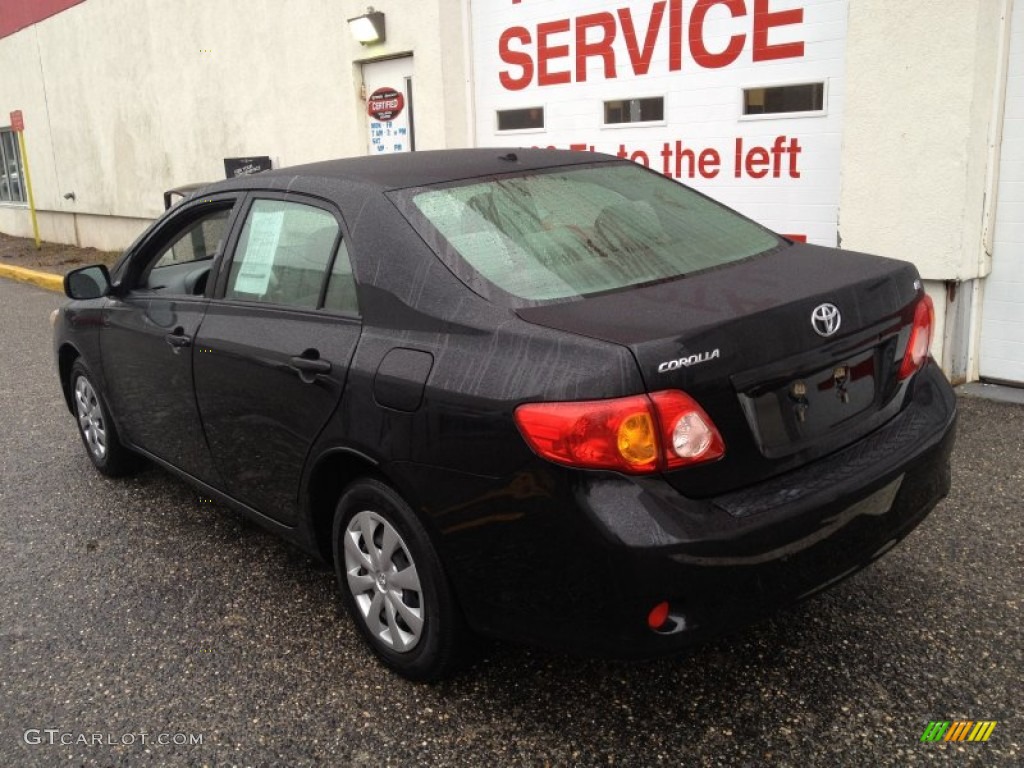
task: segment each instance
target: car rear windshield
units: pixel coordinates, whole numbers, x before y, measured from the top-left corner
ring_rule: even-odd
[[[560,168],[405,191],[396,197],[419,231],[455,273],[482,296],[497,298],[488,286],[528,303],[574,298],[679,277],[733,262],[777,247],[781,243],[775,234],[691,189],[630,163],[624,162]]]

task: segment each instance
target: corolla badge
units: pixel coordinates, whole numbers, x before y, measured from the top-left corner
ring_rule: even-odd
[[[839,309],[833,304],[827,303],[816,306],[811,315],[811,323],[813,328],[817,334],[823,337],[829,337],[835,334],[839,330],[841,323],[841,315]]]
[[[720,357],[720,350],[716,347],[714,350],[706,351],[672,360],[666,361],[659,364],[657,369],[659,373],[664,373],[676,370],[712,360]]]

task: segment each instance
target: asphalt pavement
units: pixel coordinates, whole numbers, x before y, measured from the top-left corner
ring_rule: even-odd
[[[489,644],[479,664],[457,679],[433,686],[408,683],[382,669],[364,648],[335,596],[332,573],[316,569],[307,557],[225,509],[203,502],[191,488],[154,467],[129,480],[107,480],[92,470],[61,397],[52,360],[48,315],[63,299],[36,287],[0,281],[0,766],[108,765],[371,766],[720,766],[1020,765],[1024,682],[1021,600],[1024,590],[1024,406],[963,397],[952,493],[908,539],[868,569],[823,595],[677,659],[628,664],[571,658],[504,644]],[[929,721],[997,721],[986,743],[920,742]]]

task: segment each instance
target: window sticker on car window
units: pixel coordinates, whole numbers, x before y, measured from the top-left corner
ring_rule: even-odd
[[[284,211],[265,212],[254,209],[250,217],[248,238],[245,251],[242,255],[241,264],[234,287],[235,292],[259,295],[264,295],[267,291],[282,229],[284,216]]]

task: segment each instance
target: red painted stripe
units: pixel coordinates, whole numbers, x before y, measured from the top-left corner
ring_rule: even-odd
[[[0,39],[61,12],[85,0],[0,0]]]

